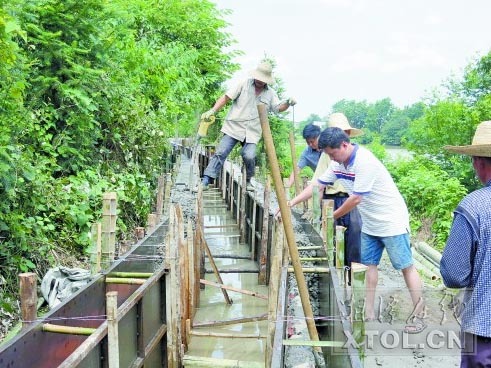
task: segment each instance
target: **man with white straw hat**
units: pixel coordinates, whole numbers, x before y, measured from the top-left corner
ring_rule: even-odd
[[[346,251],[345,252],[345,266],[350,267],[352,262],[360,263],[360,242],[361,220],[358,210],[355,207],[352,211],[337,219],[336,224],[342,226],[346,227],[345,236]],[[291,207],[312,197],[312,191],[318,187],[318,179],[327,169],[329,165],[330,159],[328,155],[322,152],[312,179],[310,184],[298,195],[287,203]],[[347,191],[338,180],[331,185],[325,186],[325,190],[321,198],[334,200],[334,209],[340,207],[349,196]],[[351,137],[356,137],[362,135],[363,131],[359,129],[351,127],[347,118],[343,113],[336,112],[329,116],[328,127],[336,127],[340,128]],[[315,143],[317,148],[318,136]]]
[[[465,196],[454,211],[454,218],[448,239],[442,255],[440,269],[443,281],[447,287],[464,289],[461,315],[461,367],[491,367],[491,213],[491,121],[484,121],[477,126],[471,145],[461,146],[444,146],[450,152],[471,156],[473,168],[478,178],[484,187],[474,191]]]
[[[213,108],[202,114],[201,119],[208,120],[232,100],[232,104],[223,124],[221,131],[224,134],[216,150],[204,172],[202,183],[203,190],[207,190],[210,184],[219,174],[224,162],[237,143],[242,145],[241,154],[246,170],[247,190],[254,191],[251,179],[254,175],[256,148],[262,133],[257,107],[258,103],[266,105],[268,112],[276,113],[285,111],[290,107],[297,103],[292,97],[280,102],[276,92],[270,86],[274,81],[271,62],[262,61],[255,70],[251,70],[250,77],[229,90],[215,102]]]

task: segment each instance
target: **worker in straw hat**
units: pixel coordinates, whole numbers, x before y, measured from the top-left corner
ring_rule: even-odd
[[[250,78],[244,80],[221,96],[210,110],[202,114],[201,119],[208,120],[232,100],[232,104],[225,119],[221,130],[223,136],[215,152],[205,170],[202,180],[202,190],[207,190],[210,184],[219,174],[224,162],[237,143],[242,145],[241,154],[246,170],[247,190],[251,191],[255,190],[250,180],[254,176],[255,166],[256,147],[261,137],[262,131],[257,108],[258,103],[266,105],[268,112],[276,113],[285,111],[290,107],[297,103],[292,97],[280,102],[276,92],[270,87],[274,82],[271,63],[263,60],[250,74]]]
[[[451,229],[442,255],[440,267],[442,279],[447,287],[465,289],[461,306],[463,307],[460,315],[461,323],[461,367],[491,367],[491,299],[491,121],[485,121],[478,125],[471,145],[461,146],[444,146],[450,152],[471,156],[473,168],[478,178],[485,187],[475,190],[464,197],[455,210]]]
[[[346,229],[345,234],[345,243],[346,247],[344,263],[348,270],[352,262],[360,263],[360,243],[361,219],[357,207],[336,220],[336,225],[344,226]],[[322,151],[317,166],[310,184],[298,195],[287,203],[291,207],[312,197],[312,190],[317,190],[318,184],[318,179],[327,169],[330,162],[330,157]],[[334,200],[334,210],[342,205],[349,196],[348,192],[338,180],[331,185],[325,185],[325,189],[321,198]],[[329,115],[328,127],[337,127],[341,129],[352,138],[357,137],[363,134],[362,130],[352,127],[344,114],[339,112]],[[316,136],[315,148],[317,148],[319,136]]]

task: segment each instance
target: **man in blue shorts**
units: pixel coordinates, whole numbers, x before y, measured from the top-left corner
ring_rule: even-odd
[[[334,211],[334,219],[340,218],[357,206],[362,220],[361,239],[361,263],[368,267],[366,277],[367,290],[366,297],[365,316],[367,320],[375,320],[375,292],[378,281],[378,265],[385,247],[393,267],[397,270],[401,270],[414,306],[411,323],[404,330],[409,333],[417,333],[426,327],[424,321],[418,316],[423,307],[421,279],[414,265],[410,247],[409,226],[409,215],[406,205],[391,176],[385,167],[369,150],[356,144],[352,144],[349,137],[341,128],[331,127],[324,130],[319,137],[318,145],[331,159],[329,167],[319,178],[319,190],[323,191],[326,186],[332,184],[337,180],[347,189],[349,196],[343,204]]]

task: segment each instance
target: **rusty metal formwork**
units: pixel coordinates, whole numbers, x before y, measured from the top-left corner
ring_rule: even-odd
[[[9,368],[18,368],[35,367],[39,368],[66,367],[106,367],[108,363],[108,351],[105,297],[108,291],[118,291],[118,303],[120,367],[166,367],[166,324],[165,301],[166,297],[165,278],[167,274],[157,253],[158,245],[162,244],[166,227],[161,225],[134,246],[127,254],[116,261],[107,272],[138,272],[153,273],[143,285],[105,284],[106,275],[97,275],[89,284],[46,315],[33,322],[24,330],[0,348],[0,367]],[[43,332],[43,324],[47,322],[63,326],[86,327],[96,329],[90,336]]]

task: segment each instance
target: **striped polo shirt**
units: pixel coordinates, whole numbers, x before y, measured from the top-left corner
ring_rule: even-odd
[[[347,166],[331,160],[329,167],[319,178],[318,182],[323,185],[331,185],[338,179],[350,194],[362,195],[362,199],[358,206],[359,211],[362,218],[362,232],[374,236],[391,236],[404,234],[409,232],[409,214],[404,200],[387,169],[370,151],[353,143],[354,149]]]

